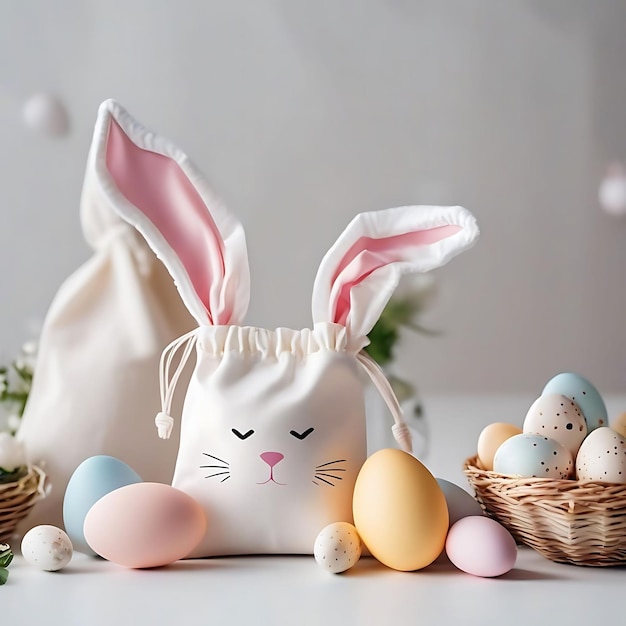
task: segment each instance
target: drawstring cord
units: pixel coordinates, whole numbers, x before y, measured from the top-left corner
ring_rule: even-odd
[[[199,328],[196,328],[171,342],[162,352],[159,367],[159,374],[161,409],[155,419],[159,438],[164,439],[169,439],[173,428],[174,421],[171,415],[172,403],[175,389],[182,372],[196,345]],[[170,379],[170,372],[174,359],[182,346],[185,346],[179,363]]]
[[[159,371],[161,410],[155,418],[159,438],[169,439],[173,428],[174,421],[171,415],[172,402],[176,386],[189,359],[196,345],[199,328],[196,328],[171,342],[163,351],[160,360]],[[388,407],[394,420],[392,431],[394,437],[402,450],[412,454],[412,436],[403,416],[403,412],[398,400],[388,380],[380,366],[365,352],[359,352],[355,357],[366,372]],[[171,378],[170,371],[177,354],[184,345],[184,350]]]
[[[385,374],[378,364],[365,352],[361,351],[356,355],[357,359],[368,375],[389,409],[394,421],[392,428],[393,435],[400,448],[406,452],[412,454],[413,450],[411,433],[403,417],[403,411],[395,394]]]

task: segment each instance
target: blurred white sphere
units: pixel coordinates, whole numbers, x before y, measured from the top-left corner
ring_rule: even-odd
[[[610,166],[606,176],[600,185],[598,195],[599,202],[601,206],[606,212],[617,216],[626,215],[626,173],[623,166],[619,163],[615,163]]]
[[[62,102],[52,94],[44,93],[33,94],[25,103],[22,112],[24,124],[32,131],[42,134],[52,136],[58,136],[66,134],[69,128],[69,119],[65,108]]]

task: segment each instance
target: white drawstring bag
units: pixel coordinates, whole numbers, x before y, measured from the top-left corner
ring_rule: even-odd
[[[322,261],[313,288],[313,329],[297,330],[282,328],[274,330],[241,326],[249,302],[249,273],[244,231],[233,215],[216,199],[200,172],[177,147],[142,127],[121,106],[109,100],[100,107],[97,132],[106,153],[106,167],[99,170],[111,206],[140,231],[173,276],[183,300],[199,327],[173,342],[163,353],[161,365],[162,410],[156,418],[159,435],[167,440],[172,432],[172,399],[181,371],[195,350],[196,362],[183,407],[179,452],[172,484],[200,501],[208,516],[208,532],[191,557],[263,553],[311,553],[316,535],[329,523],[352,520],[352,495],[355,478],[366,456],[366,430],[362,370],[368,373],[390,407],[394,420],[393,433],[403,449],[411,451],[410,435],[393,392],[379,367],[361,350],[369,343],[367,337],[404,272],[432,270],[473,244],[479,234],[473,216],[462,207],[404,207],[357,215]]]
[[[81,203],[81,219],[84,236],[94,251],[92,257],[63,283],[50,306],[43,325],[32,388],[17,437],[24,442],[31,462],[41,464],[47,474],[50,488],[49,496],[37,503],[23,524],[26,529],[38,524],[63,525],[62,504],[66,486],[76,467],[87,457],[102,454],[114,456],[132,466],[145,481],[170,482],[177,454],[177,440],[165,445],[152,435],[150,423],[159,406],[158,366],[162,349],[193,326],[193,320],[182,303],[168,273],[141,236],[114,212],[102,187],[100,173],[103,167],[103,145],[97,129],[88,159]]]

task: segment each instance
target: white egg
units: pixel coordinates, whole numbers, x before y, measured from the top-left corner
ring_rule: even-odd
[[[587,425],[584,417],[578,405],[571,399],[563,395],[554,393],[555,394],[545,394],[536,399],[528,411],[523,424],[523,433],[536,434],[548,437],[564,445],[574,457],[587,433]]]
[[[70,561],[73,555],[73,547],[68,535],[62,530],[52,525],[41,525],[33,528],[24,535],[21,544],[21,549],[23,557],[28,563],[44,571],[58,571],[65,567]]]
[[[317,536],[314,546],[314,557],[317,563],[324,569],[332,573],[341,573],[353,567],[360,558],[362,550],[362,542],[356,529],[352,524],[345,522],[336,522],[325,527]]]
[[[576,475],[579,480],[589,480],[612,483],[626,484],[626,437],[608,427],[600,427],[590,433],[581,445],[576,458]]]

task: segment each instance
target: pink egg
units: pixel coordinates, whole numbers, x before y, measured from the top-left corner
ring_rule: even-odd
[[[516,543],[512,536],[501,524],[490,518],[482,516],[469,516],[459,520],[450,528],[446,542],[446,552],[451,562],[464,572],[481,577],[493,577],[503,575],[514,567],[517,555],[517,548]]]
[[[146,568],[163,566],[185,557],[199,544],[206,531],[207,523],[205,514],[201,506],[190,496],[166,484],[154,483],[136,483],[119,488],[109,493],[96,502],[87,513],[83,528],[86,541],[95,553],[110,561],[129,568]]]

